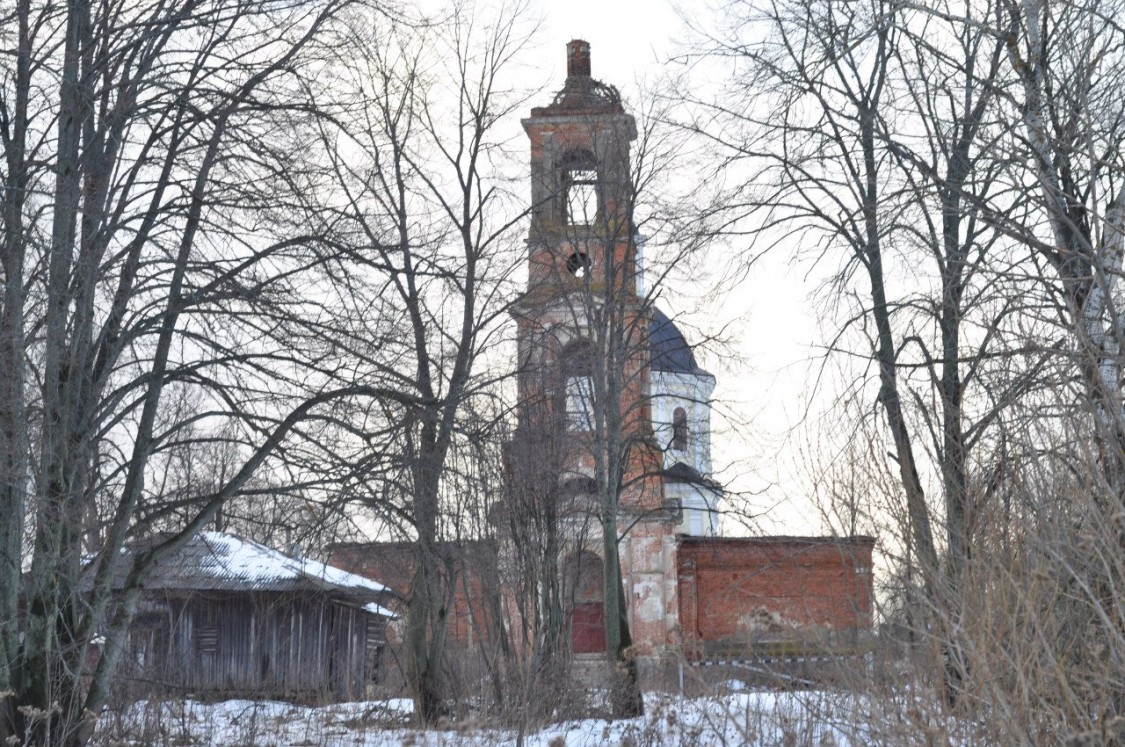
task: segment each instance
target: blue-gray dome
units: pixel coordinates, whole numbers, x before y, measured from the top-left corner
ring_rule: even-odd
[[[658,309],[654,308],[652,321],[650,327],[650,342],[652,349],[652,357],[650,366],[652,370],[674,373],[700,375],[710,375],[697,365],[692,349],[674,322]]]

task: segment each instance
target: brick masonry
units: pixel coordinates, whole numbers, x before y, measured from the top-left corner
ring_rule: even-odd
[[[685,652],[691,658],[721,657],[729,654],[854,653],[869,645],[872,625],[872,553],[874,541],[871,537],[830,538],[810,537],[702,538],[681,537],[676,560],[679,592],[679,619]]]

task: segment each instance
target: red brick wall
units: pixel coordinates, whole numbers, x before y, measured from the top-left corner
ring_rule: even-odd
[[[440,545],[437,553],[451,556],[458,576],[450,580],[454,585],[448,608],[448,636],[450,640],[463,643],[478,643],[492,640],[498,608],[496,601],[499,597],[496,548],[488,541]],[[409,543],[376,542],[332,546],[328,563],[379,582],[395,590],[406,600],[410,592],[414,571],[414,546]],[[392,626],[391,633],[401,626],[406,614],[406,605],[397,611],[401,616],[398,626]]]
[[[841,538],[686,538],[681,538],[677,555],[680,619],[686,650],[693,655],[746,652],[781,653],[841,652],[859,649],[869,640],[872,623],[872,592],[871,559],[874,540],[867,537]]]

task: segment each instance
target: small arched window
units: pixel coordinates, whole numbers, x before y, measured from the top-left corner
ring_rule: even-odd
[[[680,451],[686,451],[688,443],[688,427],[686,411],[681,407],[677,407],[674,412],[673,419],[672,449]]]

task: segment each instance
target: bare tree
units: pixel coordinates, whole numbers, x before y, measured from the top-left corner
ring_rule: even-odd
[[[319,226],[293,231],[276,216],[293,205],[302,150],[294,148],[295,120],[316,107],[306,93],[319,43],[344,6],[334,1],[290,4],[206,2],[165,6],[80,2],[63,7],[26,1],[5,12],[3,31],[15,52],[3,60],[0,120],[4,146],[2,368],[5,389],[0,444],[4,462],[0,613],[0,736],[40,744],[81,744],[88,738],[103,704],[148,567],[174,551],[214,518],[227,499],[257,489],[251,480],[280,448],[319,451],[318,432],[351,397],[418,403],[417,397],[353,378],[354,366],[319,367],[316,354],[278,344],[290,330],[317,326],[315,304],[297,305],[309,272],[325,260],[314,248]],[[233,446],[230,474],[188,495],[160,495],[161,459],[188,444],[221,440]],[[114,569],[124,543],[159,530],[165,538],[137,557],[123,588],[113,588]],[[88,653],[103,640],[96,664]],[[181,502],[169,511],[165,498]]]
[[[467,516],[450,502],[460,489],[451,458],[478,439],[494,439],[495,422],[476,421],[497,385],[495,374],[476,372],[481,356],[498,341],[511,296],[508,280],[518,256],[513,230],[525,210],[507,191],[501,171],[507,156],[497,126],[522,100],[504,81],[507,69],[526,38],[521,8],[513,5],[488,18],[458,11],[433,26],[356,21],[333,60],[333,91],[339,102],[316,136],[325,158],[324,188],[309,198],[334,244],[345,248],[356,317],[346,331],[349,349],[363,351],[359,364],[360,377],[402,391],[404,405],[384,406],[361,414],[366,420],[379,423],[394,447],[381,446],[363,473],[379,510],[414,544],[414,562],[405,631],[409,681],[419,722],[432,725],[445,714],[448,689],[444,671],[449,620],[459,572],[453,556],[442,549],[458,536]],[[324,330],[330,340],[339,332]]]
[[[1019,84],[1014,103],[1019,108],[1024,132],[1016,148],[1030,160],[1034,213],[1019,235],[1049,263],[1060,291],[1061,311],[1075,339],[1074,354],[1095,413],[1096,437],[1104,471],[1107,509],[1120,502],[1123,493],[1121,456],[1125,437],[1121,396],[1121,325],[1117,284],[1125,251],[1125,189],[1122,185],[1121,145],[1125,137],[1125,111],[1115,95],[1122,80],[1123,29],[1118,21],[1122,7],[1113,2],[1021,3],[1004,2],[998,10],[999,34],[1006,34],[1008,57]]]
[[[916,559],[924,593],[912,607],[928,611],[916,630],[933,632],[944,641],[948,693],[955,697],[967,666],[956,637],[964,610],[960,595],[973,552],[973,531],[987,495],[971,482],[976,447],[991,442],[999,417],[1044,381],[1038,376],[1051,353],[1037,353],[1018,333],[1011,319],[1026,307],[1023,296],[1030,284],[1010,268],[1027,256],[1004,225],[1018,209],[1010,196],[1003,142],[1009,131],[1004,120],[1008,88],[1005,42],[989,25],[998,5],[988,3],[922,8],[874,0],[854,3],[788,2],[732,5],[724,30],[710,33],[704,54],[731,61],[737,72],[722,100],[696,102],[716,118],[686,124],[729,152],[732,163],[748,172],[730,201],[757,231],[776,236],[778,250],[794,235],[812,240],[820,265],[835,266],[830,287],[845,304],[839,335],[826,347],[869,362],[878,387],[870,387],[862,363],[856,377],[855,393],[876,403],[909,526],[907,558]],[[1024,367],[1015,374],[996,362],[1013,358]],[[759,41],[745,42],[749,29],[765,32]]]
[[[879,428],[859,428],[874,455],[888,449],[902,504],[868,507],[865,515],[902,520],[910,529],[901,551],[891,546],[911,584],[916,561],[927,593],[902,599],[893,619],[914,617],[913,635],[944,659],[945,692],[956,705],[978,710],[995,738],[1033,743],[1069,733],[1080,739],[1119,738],[1122,680],[1106,662],[1121,661],[1120,546],[1122,424],[1119,290],[1122,250],[1122,35],[1118,2],[883,3],[751,2],[728,5],[701,52],[735,70],[721,98],[693,102],[705,116],[686,123],[730,155],[724,174],[735,177],[734,215],[756,221],[750,231],[788,230],[815,243],[817,262],[833,267],[834,299],[847,300],[840,334],[826,346],[871,364],[879,385],[868,389],[862,363],[851,404],[878,403]],[[865,469],[878,495],[880,470]],[[1039,688],[1048,668],[1057,687]]]

